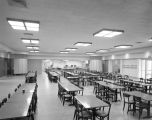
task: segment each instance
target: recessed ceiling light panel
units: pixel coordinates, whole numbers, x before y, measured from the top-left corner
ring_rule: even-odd
[[[92,43],[90,42],[78,42],[73,45],[78,46],[86,47],[92,45]]]
[[[122,48],[123,49],[132,47],[134,45],[119,45],[117,46],[113,46],[116,48]]]
[[[77,48],[66,48],[67,51],[73,51],[77,50]]]
[[[39,44],[39,39],[35,39],[25,38],[21,38],[22,42],[28,44]]]
[[[147,41],[152,42],[152,38],[151,38]]]
[[[106,49],[101,49],[99,50],[95,51],[97,52],[108,52],[108,50]]]
[[[34,53],[38,53],[40,51],[38,50],[31,50],[28,52]]]
[[[98,37],[114,37],[124,33],[124,30],[120,30],[110,29],[103,29],[93,34],[93,36]]]
[[[26,44],[30,44],[32,42],[28,39],[24,39],[23,37],[22,42]]]
[[[96,53],[92,52],[86,52],[86,54],[90,55],[94,55]]]
[[[60,51],[60,53],[65,53],[66,54],[70,52],[68,51]]]
[[[27,46],[27,49],[39,50],[39,46]]]
[[[24,20],[18,19],[7,18],[8,23],[12,26],[13,29],[20,30],[35,31],[39,31],[39,29],[40,23],[37,21]]]
[[[39,44],[39,40],[37,39],[31,39],[31,43],[34,44]]]

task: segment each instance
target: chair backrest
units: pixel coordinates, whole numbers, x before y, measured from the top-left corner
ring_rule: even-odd
[[[102,97],[98,95],[96,95],[97,98],[101,100],[102,100]]]
[[[11,96],[10,92],[8,95],[8,98],[12,97]]]
[[[125,93],[123,93],[123,96],[124,102],[129,102],[130,98],[129,100],[130,97],[131,96]]]
[[[17,89],[16,87],[14,91],[15,91],[16,93]]]
[[[7,102],[7,98],[4,98],[2,101],[2,105]]]
[[[108,106],[104,106],[104,111],[106,107],[107,109],[107,113],[109,116],[111,108],[111,103],[109,101],[105,100],[103,100],[104,102],[108,104]]]

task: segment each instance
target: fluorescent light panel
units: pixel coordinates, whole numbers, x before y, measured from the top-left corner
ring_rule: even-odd
[[[120,30],[108,29],[103,29],[93,34],[93,36],[98,37],[115,37],[116,36],[124,33],[124,30]]]
[[[27,49],[30,49],[39,50],[39,46],[27,46]]]
[[[31,50],[28,52],[35,53],[39,52],[39,50]]]
[[[25,38],[21,38],[22,42],[26,44],[39,44],[39,39],[35,39]]]
[[[60,53],[69,53],[69,51],[60,51]]]
[[[152,38],[151,38],[147,41],[152,42]]]
[[[7,18],[8,23],[12,26],[13,29],[20,30],[35,31],[39,31],[39,27],[40,25],[38,24],[41,24],[37,21],[31,21],[25,20],[15,19]]]
[[[73,51],[77,50],[77,48],[66,48],[67,51]]]
[[[108,52],[108,50],[106,49],[99,49],[101,50],[97,50],[97,52]]]
[[[117,46],[113,46],[116,48],[120,48],[124,49],[125,48],[129,48],[133,46],[134,45],[119,45]]]
[[[39,44],[39,40],[31,40],[31,43],[34,44]]]
[[[78,46],[86,47],[92,45],[92,43],[90,42],[78,42],[73,45]]]
[[[88,52],[85,54],[92,55],[96,53],[93,52]]]

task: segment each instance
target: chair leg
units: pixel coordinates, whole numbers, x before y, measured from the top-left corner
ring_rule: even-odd
[[[125,103],[124,101],[123,108],[123,112],[125,107]],[[128,112],[128,111],[127,110],[127,112]]]

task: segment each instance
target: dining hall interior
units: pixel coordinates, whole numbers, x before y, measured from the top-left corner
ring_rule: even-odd
[[[152,120],[152,0],[0,0],[0,120]]]

